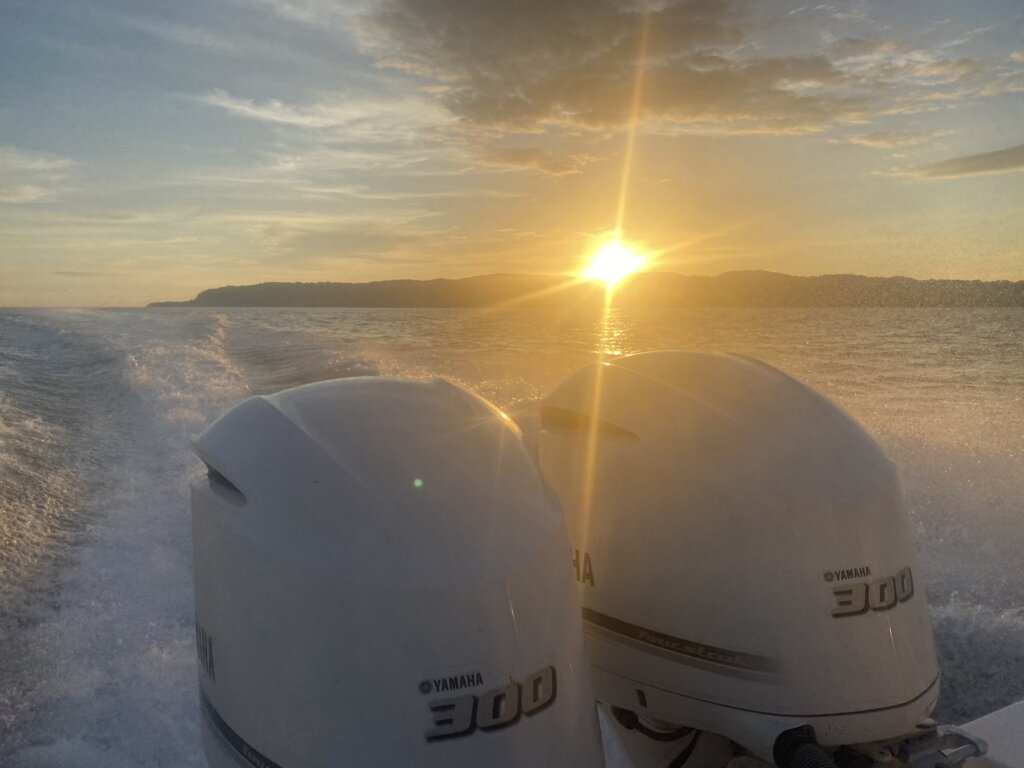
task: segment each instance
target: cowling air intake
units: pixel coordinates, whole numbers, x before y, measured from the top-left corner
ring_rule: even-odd
[[[565,507],[596,695],[601,703],[668,729],[682,725],[724,735],[764,759],[771,760],[781,733],[809,725],[821,745],[852,745],[883,741],[912,733],[937,703],[939,680],[930,622],[895,465],[855,421],[822,395],[775,368],[744,356],[682,352],[656,352],[623,357],[578,371],[558,386],[542,404],[539,455],[543,473]]]
[[[211,767],[306,768],[425,766],[575,766],[593,768],[603,761],[575,588],[566,557],[568,543],[561,512],[524,448],[517,427],[485,400],[449,382],[355,378],[314,384],[246,401],[224,415],[195,441],[195,450],[209,470],[192,488],[197,643],[204,746]]]

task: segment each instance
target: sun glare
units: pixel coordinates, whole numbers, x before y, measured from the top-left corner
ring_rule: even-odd
[[[635,247],[623,242],[620,238],[615,237],[601,244],[593,254],[588,265],[581,273],[581,277],[588,280],[603,281],[610,290],[621,280],[643,268],[647,261],[646,257]]]

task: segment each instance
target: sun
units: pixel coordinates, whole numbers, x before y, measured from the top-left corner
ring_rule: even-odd
[[[580,274],[583,279],[599,281],[603,281],[609,290],[626,277],[640,270],[646,265],[648,258],[635,246],[622,241],[618,236],[614,236],[600,244],[591,257],[589,264]]]

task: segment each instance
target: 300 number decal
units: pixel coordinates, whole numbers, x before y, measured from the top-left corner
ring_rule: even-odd
[[[426,739],[430,741],[468,735],[478,728],[486,731],[507,727],[518,721],[522,715],[532,716],[551,705],[556,697],[556,674],[553,666],[549,666],[526,678],[522,683],[511,682],[507,685],[487,692],[479,696],[468,695],[431,702],[430,707],[435,726],[426,732]]]
[[[891,609],[898,603],[908,600],[914,593],[914,585],[911,569],[908,567],[901,570],[898,574],[872,582],[862,582],[833,587],[833,604],[830,615],[836,617],[862,614],[869,609],[879,611]]]

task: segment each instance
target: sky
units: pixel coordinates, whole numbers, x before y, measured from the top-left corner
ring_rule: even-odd
[[[0,4],[0,306],[126,306],[191,297],[203,288],[268,281],[356,281],[467,276],[500,272],[569,273],[612,231],[654,255],[652,267],[694,275],[755,268],[795,274],[855,273],[923,278],[1024,279],[1024,6],[1017,0],[838,2],[693,0],[245,0],[3,0]]]

